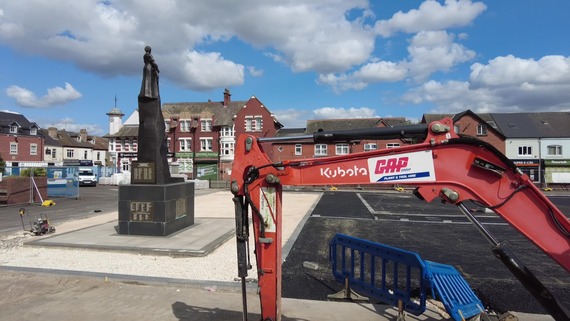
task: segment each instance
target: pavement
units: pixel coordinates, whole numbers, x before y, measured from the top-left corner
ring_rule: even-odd
[[[33,264],[29,266],[13,266],[2,264],[0,270],[0,308],[2,320],[130,320],[242,320],[242,300],[239,283],[154,276],[127,275],[118,273],[68,270]],[[31,240],[23,247],[40,247],[49,255],[50,251],[63,248],[84,249],[95,251],[135,252],[144,255],[155,255],[207,257],[214,254],[219,246],[233,241],[234,226],[232,196],[226,191],[196,196],[196,225],[166,237],[124,236],[115,231],[117,213],[111,213],[88,219],[62,224],[54,235]],[[397,310],[391,306],[362,303],[303,300],[282,298],[282,320],[320,320],[324,321],[357,320],[397,320]],[[320,198],[321,193],[306,193],[284,192],[283,199],[283,250],[285,258],[295,241],[310,213]],[[256,283],[249,283],[247,289],[249,320],[260,320],[259,300],[256,291]],[[427,312],[419,316],[407,315],[405,320],[448,320],[444,310],[434,304],[428,304]],[[550,316],[517,314],[520,320],[553,320]]]

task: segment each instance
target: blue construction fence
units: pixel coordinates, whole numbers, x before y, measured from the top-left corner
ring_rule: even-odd
[[[18,176],[28,176],[33,177],[39,173],[45,174],[47,177],[47,191],[48,197],[79,198],[78,166],[70,166],[60,167],[50,166],[48,167],[6,167],[3,177]]]

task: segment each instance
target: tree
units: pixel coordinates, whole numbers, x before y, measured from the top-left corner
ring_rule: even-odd
[[[5,171],[6,166],[6,162],[3,159],[1,155],[0,156],[0,174],[3,174]]]

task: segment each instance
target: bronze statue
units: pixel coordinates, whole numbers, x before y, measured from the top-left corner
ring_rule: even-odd
[[[171,180],[167,158],[168,151],[164,119],[161,110],[161,105],[159,88],[158,84],[159,76],[159,71],[158,66],[151,55],[151,46],[146,46],[143,59],[145,64],[143,70],[143,77],[141,89],[138,99],[139,122],[137,160],[141,162],[153,163],[155,167],[156,179],[156,184],[169,184]]]
[[[154,99],[159,99],[159,69],[151,53],[151,47],[149,46],[144,47],[145,53],[143,57],[144,64],[143,71],[143,76],[140,94],[139,93],[139,98]]]

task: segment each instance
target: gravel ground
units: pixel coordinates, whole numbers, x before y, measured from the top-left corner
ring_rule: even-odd
[[[0,265],[5,266],[78,271],[182,279],[233,282],[237,275],[237,255],[235,238],[230,239],[205,257],[176,257],[158,256],[113,252],[107,252],[91,250],[25,247],[23,243],[37,237],[28,235],[23,236],[21,231],[4,237],[0,238]],[[283,198],[287,200],[283,206],[283,212],[288,214],[284,217],[283,236],[283,245],[288,239],[316,201],[321,194],[284,193]],[[224,192],[219,195],[216,193],[197,197],[195,213],[197,217],[207,217],[212,213],[219,217],[222,212],[229,217],[234,217],[233,203],[225,202],[228,193]],[[61,233],[116,220],[117,213],[110,213],[82,220],[66,222],[57,226],[57,233]],[[253,269],[249,271],[248,279],[257,279],[255,260],[253,252],[253,232],[250,232],[250,247]]]

